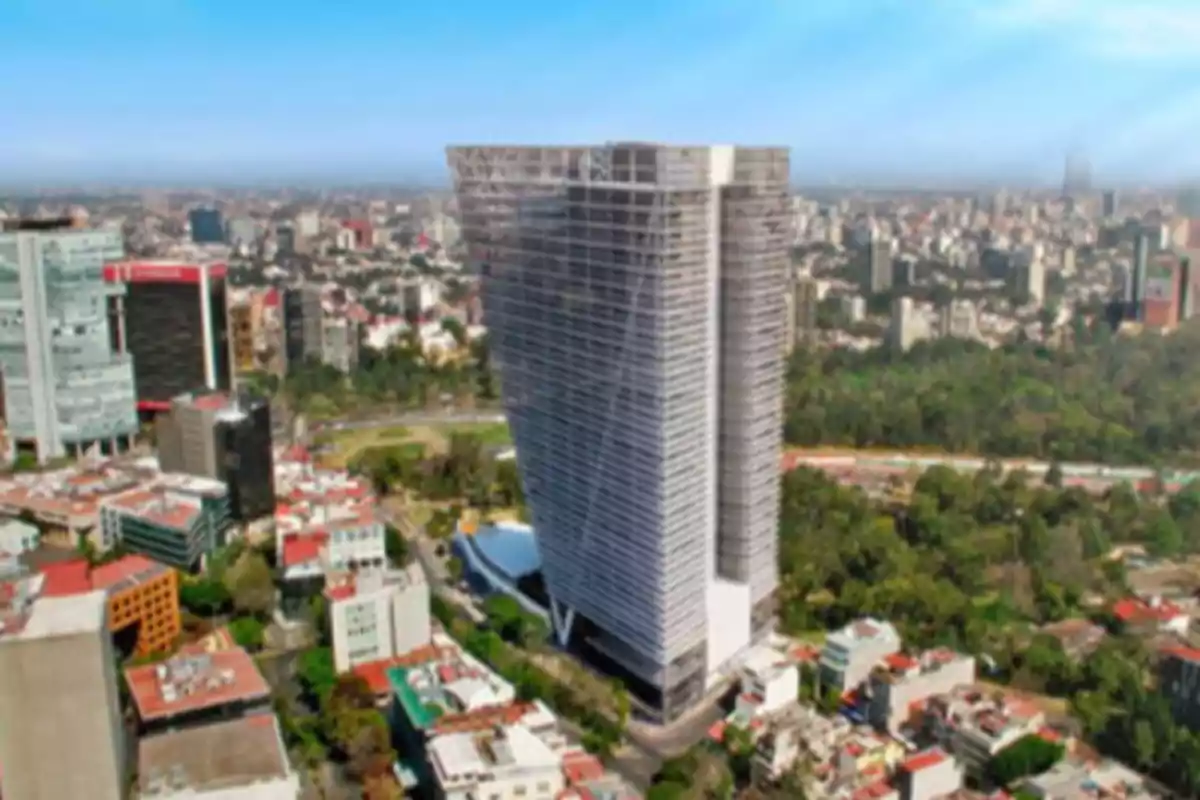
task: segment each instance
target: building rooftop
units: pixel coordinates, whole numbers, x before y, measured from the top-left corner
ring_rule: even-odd
[[[276,718],[269,714],[261,714],[143,737],[139,744],[138,768],[140,797],[151,798],[163,795],[174,797],[185,791],[202,792],[228,791],[262,782],[284,780],[291,774]]]
[[[1165,623],[1187,615],[1180,607],[1169,601],[1156,596],[1148,599],[1143,599],[1139,597],[1126,598],[1116,602],[1113,607],[1113,614],[1123,622],[1128,624]]]
[[[1131,800],[1156,796],[1147,787],[1145,778],[1135,771],[1117,762],[1108,760],[1098,761],[1088,761],[1069,759],[1061,762],[1043,774],[1027,779],[1022,787],[1045,800],[1094,800],[1098,798],[1120,798]]]
[[[323,593],[330,602],[344,601],[363,595],[373,594],[385,590],[395,590],[402,591],[409,587],[425,585],[425,576],[423,570],[415,562],[406,569],[397,570],[377,569],[366,569],[358,571],[349,571],[328,575]]]
[[[98,591],[59,597],[37,597],[35,584],[33,594],[26,594],[8,608],[0,634],[0,640],[19,640],[73,636],[79,634],[106,631],[108,607],[106,594]],[[34,576],[31,583],[36,584],[41,581],[40,576]]]
[[[899,642],[900,638],[894,626],[890,623],[871,618],[862,618],[829,635],[826,640],[827,645],[839,646],[848,649],[853,649],[862,644],[872,642]]]
[[[562,761],[541,739],[521,724],[481,731],[448,733],[435,736],[428,744],[429,759],[444,786],[464,781],[475,782],[497,778],[508,772],[543,769],[558,770]]]
[[[973,659],[969,656],[944,648],[939,648],[914,655],[897,652],[884,657],[874,675],[877,679],[893,684],[938,671],[949,665]]]
[[[172,569],[139,554],[132,554],[93,568],[82,558],[48,564],[40,569],[44,579],[42,594],[49,597],[58,597],[78,594],[95,590],[110,594],[125,591],[164,574]]]
[[[505,716],[514,704],[515,694],[513,687],[471,656],[455,646],[441,647],[434,643],[439,658],[411,666],[392,666],[386,673],[392,691],[413,728],[426,731],[432,731],[452,725],[468,724],[485,724],[496,715]]]
[[[195,655],[177,656],[165,662],[128,668],[125,672],[125,678],[140,718],[144,721],[159,720],[220,706],[266,700],[270,693],[269,686],[250,655],[242,648]]]
[[[190,529],[200,516],[202,511],[201,504],[198,499],[181,496],[162,487],[140,487],[105,500],[104,506],[129,516],[133,516],[159,526],[184,531]]]

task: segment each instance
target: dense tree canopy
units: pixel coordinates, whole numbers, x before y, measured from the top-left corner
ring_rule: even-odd
[[[927,448],[992,456],[1123,463],[1200,463],[1200,360],[1194,356],[1200,346],[1200,326],[1189,326],[1169,336],[1116,337],[1102,329],[1078,330],[1074,345],[1056,350],[1024,343],[993,350],[979,344],[956,340],[926,341],[901,356],[883,348],[863,353],[842,349],[822,352],[798,349],[789,366],[784,439],[795,445],[835,445],[861,447]]]

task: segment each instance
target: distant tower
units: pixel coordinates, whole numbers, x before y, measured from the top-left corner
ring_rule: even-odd
[[[890,291],[893,285],[893,243],[890,237],[884,236],[880,231],[877,226],[873,224],[870,231],[870,237],[868,247],[869,273],[869,289],[872,294],[878,294]]]
[[[1140,321],[1142,316],[1147,276],[1149,253],[1149,237],[1145,231],[1140,231],[1137,235],[1135,240],[1133,273],[1128,300],[1132,306],[1134,319]]]
[[[1076,199],[1081,195],[1090,192],[1092,179],[1090,162],[1080,153],[1076,151],[1067,155],[1065,163],[1063,187],[1063,198]]]
[[[1113,219],[1117,216],[1119,205],[1119,197],[1116,190],[1108,190],[1103,193],[1102,212],[1105,219]]]

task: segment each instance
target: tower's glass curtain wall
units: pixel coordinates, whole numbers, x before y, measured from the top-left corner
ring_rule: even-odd
[[[635,693],[669,720],[689,708],[742,650],[771,627],[776,581],[776,537],[786,276],[789,260],[788,155],[785,149],[614,144],[598,147],[456,147],[447,152],[457,191],[464,236],[483,279],[484,307],[518,459],[539,541],[556,631],[565,643],[571,637],[619,668]]]

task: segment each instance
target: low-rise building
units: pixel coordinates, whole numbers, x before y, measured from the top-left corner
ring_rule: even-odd
[[[902,653],[895,653],[885,657],[870,677],[867,705],[867,717],[872,724],[892,734],[898,733],[902,725],[908,721],[913,707],[932,696],[949,692],[957,687],[974,684],[976,676],[976,665],[973,657],[942,649],[937,649],[914,656]]]
[[[1020,794],[1042,800],[1093,800],[1098,797],[1105,798],[1120,798],[1124,800],[1152,800],[1162,796],[1150,788],[1147,779],[1142,775],[1120,763],[1109,760],[1091,761],[1079,759],[1066,759],[1043,774],[1026,779],[1020,786]]]
[[[561,756],[555,753],[537,736],[520,724],[480,731],[451,733],[436,736],[428,742],[428,755],[439,797],[519,797],[531,800],[555,800],[565,787]]]
[[[740,671],[740,693],[738,703],[753,706],[753,716],[765,716],[780,712],[796,704],[799,690],[799,671],[796,663],[773,649],[762,647],[749,654]]]
[[[299,776],[290,766],[277,719],[268,713],[144,736],[139,743],[138,762],[138,794],[144,800],[296,800],[301,790]]]
[[[844,628],[829,635],[822,650],[818,665],[822,688],[830,687],[844,693],[857,688],[866,680],[879,662],[885,657],[901,650],[901,638],[892,623],[865,618],[854,622]]]
[[[225,534],[231,523],[228,492],[224,484],[214,480],[184,475],[171,475],[161,480],[104,499],[100,504],[100,519],[106,541],[120,541],[129,549],[183,570],[197,570],[204,559],[225,543]]]
[[[812,707],[797,705],[787,713],[769,721],[756,741],[756,751],[752,763],[752,773],[761,780],[775,781],[798,766],[810,779],[811,796],[833,796],[845,791],[872,786],[887,777],[904,756],[904,748],[898,741],[882,735],[867,726],[854,724],[841,715],[825,716]]]
[[[1084,618],[1073,618],[1047,624],[1040,628],[1039,633],[1052,637],[1058,641],[1064,652],[1069,658],[1078,660],[1091,654],[1105,638],[1107,634],[1104,628]]]
[[[901,800],[933,800],[947,797],[960,790],[963,784],[963,773],[955,759],[939,748],[933,748],[913,755],[903,761],[898,768],[894,781],[899,791]]]
[[[1126,598],[1116,602],[1112,610],[1114,616],[1123,624],[1134,632],[1143,634],[1166,633],[1186,635],[1190,626],[1190,616],[1176,604],[1157,595],[1148,598],[1134,597]]]
[[[137,711],[142,731],[146,733],[208,723],[269,712],[270,688],[251,656],[244,649],[237,648],[210,653],[176,656],[164,662],[126,668],[125,678],[133,704]]]
[[[283,568],[284,581],[323,580],[326,573],[354,569],[382,568],[386,563],[386,527],[377,512],[373,491],[367,481],[340,471],[318,469],[310,463],[287,461],[277,473],[280,500],[275,515],[278,562]]]
[[[332,576],[326,585],[333,654],[336,669],[341,673],[360,665],[403,655],[429,645],[432,635],[429,588],[421,567],[415,563],[405,570],[389,571],[375,569]]]
[[[1043,727],[1045,719],[1044,712],[1030,702],[998,692],[989,692],[972,686],[958,688],[946,694],[929,698],[922,717],[926,731],[942,748],[956,757],[969,774],[979,775],[990,759],[1002,750],[1027,736],[1039,733]]]
[[[0,520],[0,551],[11,556],[18,556],[36,549],[40,542],[40,531],[37,526],[16,518]]]

